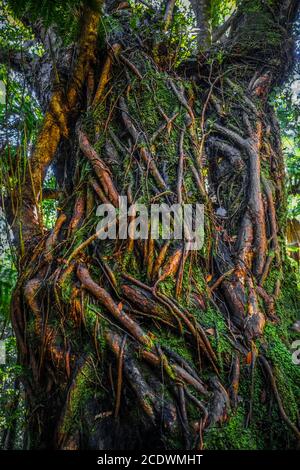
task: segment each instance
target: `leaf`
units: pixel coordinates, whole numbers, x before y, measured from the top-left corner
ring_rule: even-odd
[[[246,362],[249,366],[251,364],[252,360],[252,353],[253,352],[249,351],[246,357]]]

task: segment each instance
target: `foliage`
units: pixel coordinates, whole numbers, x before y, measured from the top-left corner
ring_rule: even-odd
[[[233,12],[236,6],[236,0],[212,0],[211,2],[211,6],[212,26],[214,27],[218,26],[224,22]]]
[[[296,69],[287,82],[284,87],[275,91],[272,98],[272,103],[274,104],[280,124],[283,146],[287,169],[288,179],[289,214],[290,218],[295,218],[300,216],[300,127],[300,88],[299,71]]]

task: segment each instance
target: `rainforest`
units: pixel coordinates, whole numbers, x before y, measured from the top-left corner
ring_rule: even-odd
[[[290,450],[299,448],[300,440],[300,314],[300,1],[293,0],[0,0],[0,449],[5,450],[118,450],[147,451]],[[203,217],[197,218],[193,210],[183,224],[182,237],[153,236],[154,228],[162,236],[166,217],[147,218],[144,236],[135,236],[143,213],[159,205],[167,210],[170,229],[175,231],[176,217],[170,208],[202,207]],[[105,210],[114,214],[115,229],[125,224],[126,237],[117,230],[107,237],[112,222],[99,223]],[[189,234],[200,228],[202,243],[191,249]],[[121,218],[124,197],[131,209],[125,222]]]

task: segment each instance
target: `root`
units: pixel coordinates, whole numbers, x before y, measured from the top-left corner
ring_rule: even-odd
[[[81,193],[76,199],[75,203],[74,212],[74,213],[70,222],[68,231],[68,235],[71,236],[75,231],[76,230],[83,219],[85,212],[85,198]]]
[[[67,219],[66,215],[62,213],[57,219],[54,228],[46,241],[45,248],[45,259],[48,263],[49,262],[53,259],[53,251],[55,247],[60,231],[64,223]]]
[[[100,104],[106,86],[110,79],[110,74],[113,61],[114,57],[117,57],[120,52],[121,48],[121,44],[116,43],[112,45],[111,49],[108,54],[107,58],[105,62],[102,70],[101,75],[95,95],[93,100],[92,107],[95,108]]]
[[[200,379],[196,379],[191,375],[183,368],[177,364],[173,363],[171,367],[171,371],[175,374],[174,379],[183,380],[187,384],[191,385],[198,392],[202,395],[207,396],[209,393]],[[140,353],[143,358],[150,364],[157,367],[161,367],[161,361],[160,357],[152,352],[145,350],[140,349]]]
[[[156,288],[160,282],[164,281],[167,277],[170,277],[175,276],[179,268],[182,256],[182,249],[180,248],[175,251],[168,261],[166,265],[163,269],[162,273],[156,282],[155,287]]]
[[[116,207],[118,207],[119,201],[119,195],[116,189],[112,180],[111,173],[106,165],[94,149],[89,142],[87,137],[82,130],[79,129],[78,132],[79,145],[81,150],[90,162],[102,186],[104,192],[107,197],[112,204]]]
[[[160,270],[162,265],[165,260],[168,250],[170,246],[170,242],[168,241],[166,242],[165,242],[160,251],[154,263],[154,264],[151,276],[152,280],[156,280],[155,279],[159,273]]]
[[[191,124],[193,124],[195,120],[195,117],[193,111],[189,105],[186,99],[181,91],[179,91],[174,82],[172,79],[169,79],[168,81],[174,93],[178,100],[188,112],[189,115],[191,119]]]
[[[275,299],[264,290],[262,286],[258,286],[257,285],[256,290],[259,295],[263,300],[265,304],[266,310],[266,312],[268,316],[271,321],[278,321],[278,318],[276,317],[275,308]]]
[[[254,343],[253,343],[251,348],[251,352],[249,353],[251,356],[251,364],[250,366],[251,378],[249,406],[249,410],[246,421],[246,426],[247,428],[250,424],[252,420],[253,410],[254,389],[255,373],[255,369],[256,365],[257,355],[256,349]]]
[[[119,55],[120,59],[128,68],[132,70],[132,72],[140,79],[138,80],[143,80],[143,77],[135,65],[131,62],[122,54]]]
[[[190,447],[190,437],[189,424],[186,407],[186,403],[184,390],[184,386],[180,383],[177,387],[179,400],[180,417],[181,417],[183,431],[186,448],[189,449]]]
[[[188,329],[192,334],[195,339],[196,343],[201,349],[208,359],[214,370],[218,375],[219,373],[216,364],[217,358],[203,329],[198,323],[193,324],[181,310],[181,309],[176,306],[174,302],[163,294],[157,294],[158,299],[162,299],[165,302],[170,305],[170,306],[178,317],[183,320]]]
[[[227,392],[216,377],[211,378],[211,383],[214,393],[214,397],[210,405],[209,414],[209,418],[208,425],[211,426],[214,424],[219,422],[222,423],[226,421],[228,416],[228,410],[230,410],[230,401]]]
[[[127,315],[122,309],[117,306],[110,295],[101,287],[93,281],[91,277],[87,268],[80,264],[77,269],[77,275],[83,286],[85,288],[95,296],[100,302],[113,316],[126,330],[142,344],[152,347],[152,342],[150,339],[138,324]]]
[[[281,261],[280,256],[280,251],[278,239],[278,233],[276,217],[276,212],[273,197],[272,191],[268,181],[263,176],[262,180],[265,193],[267,197],[269,215],[271,234],[271,238],[275,255],[276,261],[278,266],[280,266]]]
[[[109,200],[104,193],[104,192],[99,184],[92,178],[90,179],[90,183],[95,192],[99,198],[102,204],[109,204],[110,202]]]

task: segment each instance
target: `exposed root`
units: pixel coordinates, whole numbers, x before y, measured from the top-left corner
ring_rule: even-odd
[[[125,327],[127,331],[141,343],[148,346],[152,346],[152,343],[150,339],[138,324],[127,315],[122,309],[117,306],[108,292],[93,281],[91,277],[87,268],[80,264],[77,269],[77,275],[83,286],[85,288],[95,296],[105,308],[109,311],[118,322]]]
[[[82,222],[85,212],[85,198],[83,194],[79,194],[75,201],[74,212],[70,222],[68,232],[69,236],[73,234],[78,227],[81,222]]]
[[[164,263],[168,250],[170,246],[170,242],[168,241],[164,243],[159,253],[154,262],[154,264],[151,276],[152,280],[155,280],[157,276],[158,275],[163,263]]]
[[[116,58],[120,52],[121,48],[121,45],[117,43],[114,43],[108,53],[108,55],[104,64],[101,74],[100,78],[95,95],[93,100],[92,107],[95,108],[100,104],[106,86],[110,79],[110,75],[113,61],[115,56]]]
[[[55,247],[60,231],[64,223],[67,219],[67,216],[63,213],[61,214],[60,214],[56,221],[55,225],[51,233],[46,241],[45,248],[45,257],[46,261],[50,262],[53,258],[53,251]]]
[[[157,184],[159,189],[164,191],[168,190],[168,188],[155,163],[153,157],[149,153],[141,139],[140,135],[136,129],[130,118],[130,117],[124,98],[120,96],[119,103],[122,114],[122,118],[124,122],[125,126],[129,133],[132,137],[135,145],[138,145],[140,155],[147,168],[149,170]]]

